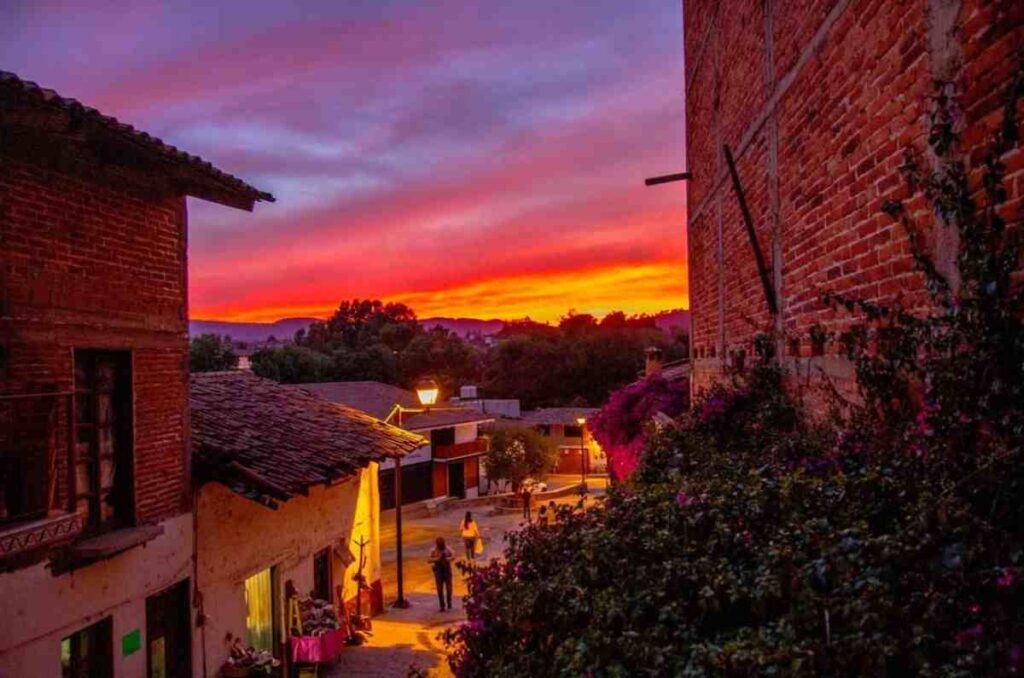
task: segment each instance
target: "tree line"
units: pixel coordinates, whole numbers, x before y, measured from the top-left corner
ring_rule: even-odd
[[[643,368],[645,348],[652,346],[662,349],[667,361],[687,356],[687,336],[683,333],[669,334],[657,327],[653,316],[612,312],[600,319],[590,314],[569,312],[555,326],[526,319],[508,322],[500,333],[489,338],[477,337],[466,339],[443,327],[423,328],[412,308],[400,303],[358,299],[342,302],[330,317],[296,333],[292,343],[263,346],[250,356],[253,373],[284,383],[372,380],[410,388],[425,375],[438,380],[445,395],[456,394],[462,384],[480,385],[483,394],[491,398],[519,398],[524,408],[566,405],[601,405],[612,390],[635,380]],[[192,339],[192,370],[232,369],[237,362],[228,339],[206,335]]]

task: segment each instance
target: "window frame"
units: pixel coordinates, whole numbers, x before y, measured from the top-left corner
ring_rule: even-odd
[[[72,466],[69,471],[72,492],[71,503],[74,510],[83,514],[86,530],[93,535],[134,526],[136,519],[134,432],[134,360],[131,350],[76,348],[73,354],[75,415]],[[103,428],[113,448],[111,452],[112,478],[109,487],[105,486],[102,474],[105,454],[101,440]],[[110,397],[108,422],[100,422],[102,397]],[[108,368],[114,373],[108,390],[99,371]],[[110,516],[104,516],[104,505],[112,496],[116,502]],[[84,478],[87,487],[81,486]]]

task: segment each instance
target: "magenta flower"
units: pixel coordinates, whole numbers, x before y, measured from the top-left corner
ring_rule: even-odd
[[[677,493],[675,499],[676,503],[680,506],[686,508],[694,505],[697,503],[697,499],[688,495],[685,491],[681,490]]]
[[[984,636],[984,625],[979,623],[958,633],[955,635],[955,642],[959,645],[963,645],[972,642],[981,640]]]
[[[1002,570],[1002,575],[995,581],[1000,588],[1008,588],[1014,585],[1016,581],[1016,572],[1014,567],[1004,567]]]

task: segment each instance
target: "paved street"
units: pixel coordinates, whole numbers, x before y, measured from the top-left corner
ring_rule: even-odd
[[[426,560],[436,537],[443,536],[458,556],[463,556],[463,546],[457,528],[465,510],[455,508],[433,516],[406,517],[403,524],[406,597],[412,606],[404,610],[390,608],[373,619],[373,634],[364,646],[346,650],[339,663],[328,670],[325,675],[332,678],[347,676],[404,677],[413,666],[435,676],[451,676],[445,661],[443,643],[437,636],[447,627],[464,620],[461,597],[465,594],[465,584],[456,570],[453,602],[455,609],[450,612],[439,612],[432,572]],[[492,507],[480,507],[473,512],[485,541],[485,553],[479,557],[480,562],[501,557],[504,546],[503,536],[507,531],[516,529],[523,523],[518,512],[489,515]],[[384,596],[388,604],[396,598],[395,568],[396,564],[394,518],[393,512],[385,512],[381,522]],[[602,491],[604,482],[590,480],[591,493]],[[575,504],[575,497],[558,499],[559,504]],[[559,478],[551,486],[559,486]]]

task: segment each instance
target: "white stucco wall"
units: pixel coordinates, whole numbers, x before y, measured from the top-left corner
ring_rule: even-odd
[[[204,650],[208,676],[214,676],[227,657],[226,637],[228,633],[246,638],[244,579],[272,566],[279,566],[281,587],[290,578],[299,591],[305,593],[313,588],[313,555],[326,547],[337,549],[348,547],[357,558],[359,548],[350,540],[363,536],[370,541],[364,573],[370,583],[380,580],[379,504],[376,463],[357,476],[330,487],[314,487],[307,497],[297,497],[280,504],[276,511],[237,495],[218,483],[205,484],[198,494],[198,573],[196,585],[202,598],[206,625],[194,635],[196,675],[201,676]],[[333,583],[344,585],[346,599],[354,597],[356,562],[343,571],[334,558]]]
[[[62,639],[108,616],[113,616],[114,678],[137,678],[146,674],[146,597],[159,592],[191,576],[192,536],[191,514],[185,514],[163,522],[164,533],[147,544],[133,548],[112,558],[54,577],[44,562],[10,573],[0,574],[0,604],[3,616],[0,622],[0,678],[45,678],[61,676],[60,652]],[[121,639],[136,629],[141,635],[141,648],[127,657],[122,657]]]
[[[407,466],[418,463],[430,462],[432,458],[432,449],[429,443],[418,448],[412,452],[402,457],[402,465]],[[387,459],[380,462],[380,470],[394,469],[394,461],[391,459]],[[429,439],[429,431],[424,435]]]
[[[475,441],[478,437],[478,426],[475,422],[468,424],[463,424],[455,426],[455,443],[460,444]]]

